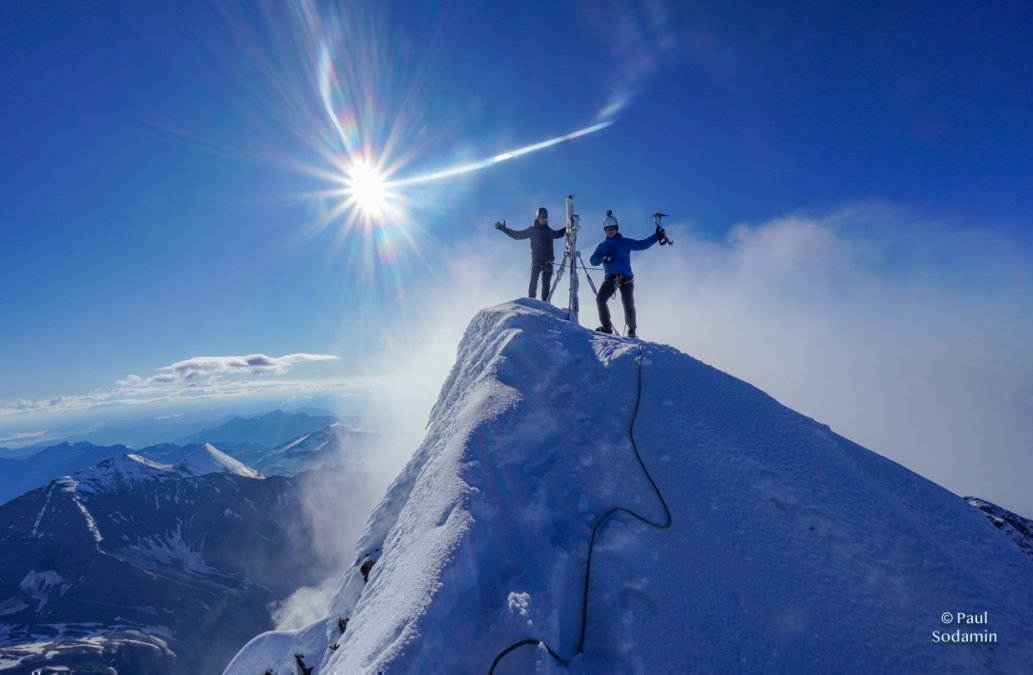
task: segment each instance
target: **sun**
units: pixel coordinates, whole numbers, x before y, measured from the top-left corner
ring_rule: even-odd
[[[348,198],[349,205],[356,207],[362,214],[369,218],[378,218],[383,216],[389,208],[390,194],[386,177],[373,165],[367,161],[361,159],[354,162],[345,170],[345,193]]]

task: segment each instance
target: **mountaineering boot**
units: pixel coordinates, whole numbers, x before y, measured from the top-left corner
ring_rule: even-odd
[[[629,329],[626,335],[626,337],[630,337],[635,338],[637,337],[636,329],[632,328],[633,329]]]
[[[613,334],[613,332],[612,328],[600,326],[595,329],[597,333],[598,332],[606,334]]]

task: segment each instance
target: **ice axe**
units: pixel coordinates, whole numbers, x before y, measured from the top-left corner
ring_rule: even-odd
[[[659,212],[653,214],[654,221],[656,228],[656,234],[659,236],[659,245],[673,245],[673,241],[667,236],[665,231],[661,224],[662,218],[669,215]]]

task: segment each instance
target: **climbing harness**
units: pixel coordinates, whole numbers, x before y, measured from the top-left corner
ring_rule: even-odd
[[[613,507],[597,520],[593,527],[589,543],[584,579],[580,631],[578,643],[574,656],[566,660],[545,643],[536,639],[525,639],[508,646],[496,656],[489,669],[489,675],[494,675],[495,669],[503,658],[520,647],[531,645],[544,647],[551,657],[564,666],[568,665],[572,659],[583,651],[586,635],[592,559],[596,540],[599,530],[612,516],[623,513],[648,526],[658,529],[669,529],[673,522],[670,510],[663,496],[648,470],[641,456],[634,435],[634,429],[642,397],[642,364],[644,349],[640,346],[637,360],[638,370],[636,400],[628,431],[628,437],[639,465],[660,501],[665,513],[665,522],[661,523],[655,522],[631,510],[621,507]]]
[[[608,278],[614,280],[614,288],[612,293],[610,299],[616,298],[618,290],[628,283],[633,283],[634,277],[619,274],[615,274]]]

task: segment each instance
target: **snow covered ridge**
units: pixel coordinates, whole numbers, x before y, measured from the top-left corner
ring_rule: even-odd
[[[310,667],[313,675],[367,673],[486,673],[498,654],[521,639],[539,640],[571,663],[563,668],[543,649],[517,648],[500,661],[496,673],[670,673],[724,671],[849,672],[1022,672],[1033,662],[1033,563],[983,516],[954,494],[789,409],[757,389],[666,346],[598,335],[564,320],[564,312],[531,299],[480,311],[468,327],[428,425],[427,436],[372,514],[325,619],[298,631],[266,633],[253,639],[228,666],[229,675],[296,673]],[[592,559],[583,650],[578,652],[589,537],[596,519],[617,505],[662,522],[662,508],[633,452],[627,431],[637,402],[634,440],[671,511],[674,525],[663,532],[619,516],[601,528]],[[641,361],[641,399],[636,393]]]
[[[160,463],[136,454],[131,453],[103,461],[94,467],[83,470],[58,480],[67,482],[71,481],[76,483],[74,490],[82,494],[100,492],[110,489],[111,485],[121,484],[126,485],[170,478],[181,478],[171,465]]]
[[[178,480],[187,475],[199,476],[222,472],[257,479],[264,478],[261,473],[227,455],[211,444],[205,444],[198,448],[191,450],[175,464],[162,463],[141,455],[133,453],[103,461],[96,466],[79,472],[62,480],[75,482],[74,490],[81,494],[105,492],[119,485],[125,486],[163,480]]]
[[[983,512],[990,521],[1003,533],[1007,536],[1028,556],[1033,560],[1033,520],[1027,519],[990,502],[973,497],[965,497],[964,499],[976,508]]]

